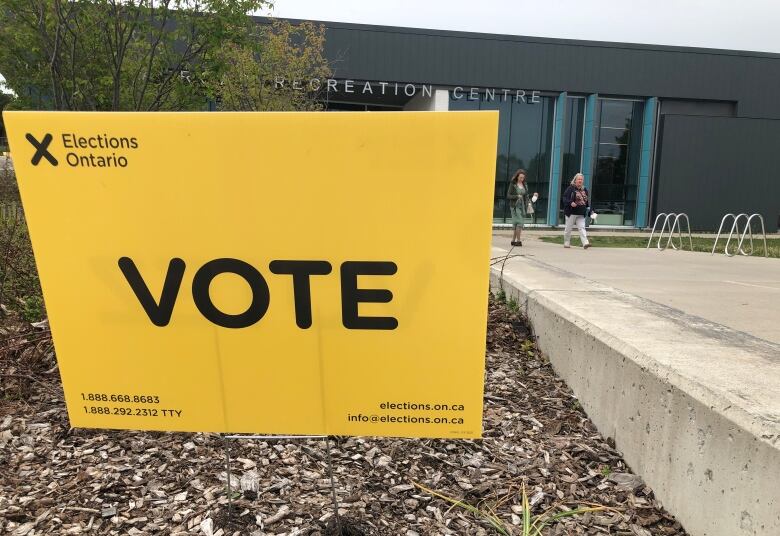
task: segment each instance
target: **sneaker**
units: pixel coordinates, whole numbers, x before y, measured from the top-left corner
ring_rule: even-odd
[[[589,242],[587,245],[586,243],[583,247],[584,249],[588,249],[590,246]]]
[[[522,241],[517,241],[516,245],[518,246],[522,246]]]
[[[563,244],[565,245],[562,247],[566,248],[570,248],[571,246],[567,244]]]

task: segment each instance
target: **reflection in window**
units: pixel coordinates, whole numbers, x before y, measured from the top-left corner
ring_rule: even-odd
[[[516,170],[522,168],[527,170],[526,180],[530,193],[539,192],[539,198],[535,206],[535,213],[526,220],[530,223],[546,223],[549,188],[550,164],[555,101],[552,97],[541,97],[538,105],[515,101],[511,96],[506,99],[497,93],[493,97],[480,94],[479,100],[469,100],[466,94],[461,94],[461,98],[457,99],[450,93],[449,110],[499,110],[499,127],[494,196],[494,223],[504,223],[510,220],[510,212],[506,197],[509,181]]]
[[[481,110],[499,110],[499,126],[495,182],[493,214],[495,222],[505,222],[510,217],[508,204],[506,200],[506,194],[509,180],[513,171],[508,170],[508,162],[507,155],[509,151],[512,105],[511,101],[499,101],[477,102]]]
[[[641,143],[641,134],[644,103],[639,101],[608,99],[599,99],[597,114],[597,153],[591,191],[592,207],[599,214],[598,225],[634,225],[635,219]]]
[[[575,174],[582,171],[581,167],[583,144],[584,121],[586,102],[585,97],[567,97],[566,104],[565,130],[563,134],[563,154],[561,170],[561,182],[560,195],[566,190]],[[563,210],[559,208],[559,215],[558,220],[559,224],[564,224]],[[556,205],[560,207],[560,203]]]

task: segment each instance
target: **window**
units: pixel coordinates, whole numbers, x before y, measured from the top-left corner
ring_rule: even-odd
[[[499,100],[474,102],[482,110],[499,110],[499,125],[495,181],[493,212],[494,222],[504,222],[509,216],[509,206],[506,199],[509,179],[514,171],[510,171],[507,156],[509,152],[512,103]]]
[[[565,130],[563,134],[563,154],[561,170],[561,186],[560,190],[561,196],[569,185],[574,175],[582,171],[581,167],[582,159],[584,124],[586,101],[585,97],[567,97],[566,104]],[[559,208],[559,214],[558,221],[560,225],[564,223],[563,210]]]
[[[542,97],[539,104],[512,103],[510,138],[508,158],[508,181],[519,168],[527,170],[526,181],[530,193],[538,192],[539,198],[535,206],[535,213],[526,219],[531,223],[546,223],[549,192],[550,164],[552,149],[552,138],[555,102],[553,98]]]
[[[552,97],[540,97],[540,103],[515,102],[511,95],[507,98],[495,91],[495,94],[480,94],[479,100],[468,100],[468,93],[464,93],[457,99],[450,93],[450,110],[499,110],[499,129],[496,166],[493,215],[495,223],[504,223],[509,221],[511,217],[506,197],[510,179],[519,168],[527,170],[526,180],[530,193],[539,192],[539,198],[535,206],[535,213],[527,218],[528,223],[545,223],[547,216],[547,206],[549,191],[550,161],[552,149],[552,135],[555,103]]]
[[[591,188],[591,202],[593,210],[599,214],[598,225],[634,225],[635,221],[642,122],[644,103],[640,101],[609,99],[599,99],[597,116],[597,136],[596,157]]]

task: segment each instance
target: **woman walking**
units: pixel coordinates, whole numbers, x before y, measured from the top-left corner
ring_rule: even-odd
[[[507,193],[507,198],[510,206],[511,216],[514,231],[511,246],[522,246],[521,235],[525,217],[534,213],[533,203],[538,197],[537,193],[533,193],[533,200],[530,198],[526,184],[526,171],[523,169],[518,169],[511,179]]]
[[[589,200],[588,191],[583,185],[584,181],[584,177],[582,173],[576,173],[563,195],[563,200],[565,220],[564,243],[564,248],[570,248],[571,234],[573,226],[577,225],[584,250],[590,247],[585,228],[585,219],[588,214],[589,206]]]

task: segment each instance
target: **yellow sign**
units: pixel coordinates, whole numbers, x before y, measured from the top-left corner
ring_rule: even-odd
[[[476,438],[481,436],[484,358],[495,157],[498,115],[493,112],[413,113],[81,113],[13,112],[4,115],[60,366],[71,424],[76,427],[220,432]]]

